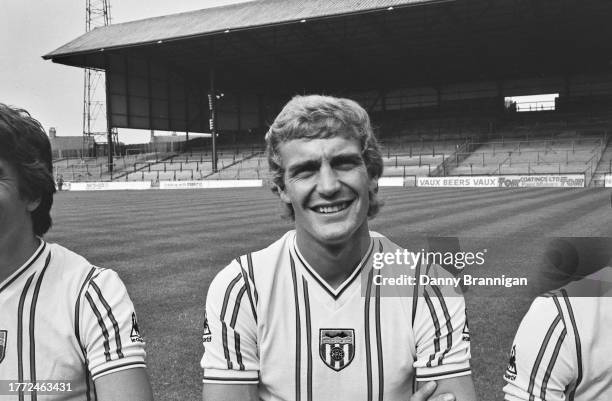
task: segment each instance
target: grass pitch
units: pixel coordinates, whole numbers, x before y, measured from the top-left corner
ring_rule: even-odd
[[[85,256],[94,264],[116,270],[125,282],[139,315],[140,327],[147,343],[148,365],[156,400],[201,400],[201,370],[198,365],[202,352],[201,338],[205,299],[208,285],[216,273],[238,255],[265,247],[293,226],[280,218],[279,200],[266,189],[254,189],[94,192],[64,192],[56,196],[53,210],[54,226],[46,238],[49,242],[57,242]],[[381,232],[400,245],[418,250],[427,237],[436,236],[458,237],[462,250],[487,249],[487,262],[480,269],[488,275],[535,277],[547,241],[553,236],[612,236],[612,217],[609,191],[597,189],[462,189],[383,188],[380,193],[386,203],[379,215],[371,221],[371,229]],[[515,330],[534,296],[534,289],[485,287],[468,289],[466,296],[472,341],[473,375],[480,401],[502,400],[503,375]]]

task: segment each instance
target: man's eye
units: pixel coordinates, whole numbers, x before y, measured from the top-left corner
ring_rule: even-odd
[[[301,170],[296,172],[294,175],[294,177],[303,178],[311,176],[314,172],[314,170],[310,170],[306,169],[305,170]]]
[[[358,166],[360,164],[359,163],[352,161],[346,161],[336,164],[335,167],[336,169],[345,170],[354,168]]]

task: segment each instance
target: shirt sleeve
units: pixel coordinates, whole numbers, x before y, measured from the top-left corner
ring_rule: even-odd
[[[561,304],[554,297],[541,297],[536,299],[523,319],[516,334],[505,373],[504,378],[507,384],[504,386],[505,400],[510,401],[530,400],[535,401],[561,401],[566,399],[565,392],[576,379],[576,375],[573,361],[576,352],[571,335],[565,326]]]
[[[144,342],[140,334],[134,308],[123,283],[114,271],[106,269],[99,269],[88,282],[81,295],[79,321],[77,325],[80,333],[79,340],[85,352],[88,367],[93,380],[110,373],[132,368],[145,367],[145,357]]]
[[[257,334],[256,312],[251,293],[252,285],[246,273],[236,261],[221,271],[212,282],[207,295],[203,338],[204,352],[201,362],[204,383],[247,384],[257,384],[259,380],[259,357],[257,345]]]
[[[413,327],[416,349],[416,359],[413,366],[416,370],[416,381],[438,380],[471,374],[470,361],[470,337],[465,304],[460,288],[453,285],[430,285],[419,288],[419,295],[416,308]],[[427,273],[428,276],[438,278],[442,277],[453,278],[451,274],[439,266],[433,264]]]

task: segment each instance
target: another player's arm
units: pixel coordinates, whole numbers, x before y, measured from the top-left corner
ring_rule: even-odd
[[[441,400],[447,401],[472,401],[476,400],[476,394],[471,375],[457,377],[437,380],[437,386],[434,392],[428,397],[440,397]],[[418,382],[417,386],[419,390],[423,389],[424,387],[433,382]],[[437,401],[439,398],[424,398],[424,400],[431,401]],[[412,399],[411,397],[411,401],[418,401]]]
[[[411,396],[409,401],[455,401],[456,399],[452,393],[448,392],[442,392],[438,390],[438,383],[435,381],[430,381],[428,382],[423,382],[419,383],[417,392],[416,392]]]
[[[117,401],[124,400],[149,401],[153,399],[150,383],[146,372],[144,343],[140,335],[133,305],[122,282],[116,273],[110,270],[98,270],[84,286],[79,299],[77,337],[88,362],[88,368],[95,385],[96,396],[100,401]]]
[[[258,392],[258,387],[254,384],[233,385],[229,384],[224,385],[222,384],[216,384],[204,383],[203,388],[203,401],[259,401]]]
[[[565,392],[576,381],[578,376],[576,362],[577,355],[572,327],[566,327],[561,310],[565,305],[565,300],[561,297],[557,298],[553,297],[538,297],[533,303],[521,323],[514,339],[512,356],[505,373],[504,378],[507,384],[503,388],[505,401],[526,401],[531,399],[551,401],[561,401],[566,399]]]
[[[257,345],[257,332],[256,313],[253,298],[249,293],[252,289],[252,282],[247,283],[240,266],[235,262],[220,272],[211,284],[207,294],[205,332],[203,337],[204,353],[201,363],[204,372],[203,379],[203,399],[207,401],[258,401],[259,361]]]
[[[112,373],[98,378],[95,382],[97,400],[102,401],[122,401],[126,400],[137,401],[152,401],[153,397],[149,380],[146,369],[142,368],[134,368]]]
[[[476,395],[472,379],[469,361],[470,357],[470,342],[464,298],[451,287],[428,286],[421,289],[417,305],[413,328],[416,342],[417,357],[414,364],[417,375],[418,388],[422,388],[427,382],[436,381],[438,385],[433,395],[452,393],[456,401],[476,401]],[[429,274],[443,276],[449,274],[438,266],[433,266]]]

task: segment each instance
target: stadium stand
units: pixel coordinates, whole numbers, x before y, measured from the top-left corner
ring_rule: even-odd
[[[385,177],[464,175],[535,174],[563,174],[580,173],[585,174],[586,182],[593,181],[593,186],[603,186],[604,175],[612,171],[612,150],[609,146],[608,121],[585,124],[583,119],[573,123],[554,121],[541,121],[536,124],[508,125],[495,134],[474,126],[470,129],[463,125],[454,134],[450,126],[412,123],[400,130],[396,125],[398,136],[383,135],[381,141]],[[115,157],[114,174],[109,174],[105,157],[93,158],[66,158],[54,160],[55,177],[62,176],[65,181],[107,181],[114,180],[159,182],[164,180],[243,179],[266,179],[268,174],[263,142],[258,146],[223,146],[218,151],[218,171],[213,174],[210,149],[191,149],[182,153],[145,153]]]
[[[603,187],[604,183],[605,175],[612,173],[612,148],[610,139],[608,136],[602,156],[597,166],[591,182],[592,186],[599,187]]]
[[[252,153],[242,154],[235,158],[219,158],[219,164],[218,162],[219,171],[216,173],[212,173],[206,176],[207,179],[262,179],[266,177],[267,171],[267,162],[263,151],[258,151],[260,152]]]
[[[587,135],[581,135],[574,132],[564,132],[559,134],[545,137],[541,136],[533,136],[517,137],[513,135],[508,135],[492,138],[484,142],[471,142],[466,152],[457,152],[453,160],[446,160],[442,175],[477,175],[500,174],[546,174],[585,173],[588,183],[601,158],[607,142],[607,137],[605,133]]]
[[[253,147],[246,149],[226,147],[221,149],[218,153],[218,173],[213,174],[212,169],[211,154],[209,150],[193,149],[183,153],[176,154],[154,155],[154,157],[141,157],[126,165],[117,172],[117,165],[115,169],[114,180],[136,181],[145,181],[176,180],[231,179],[257,178],[263,176],[263,147],[257,148]],[[74,180],[78,181],[80,177],[75,176]]]
[[[105,178],[105,173],[106,159],[102,158],[61,158],[53,161],[54,173],[55,177],[59,177],[62,176],[64,180],[75,181],[97,180],[101,180]]]
[[[432,139],[439,135],[434,135],[430,138],[425,135],[421,134],[419,141],[399,137],[391,138],[386,138],[382,144],[383,161],[384,167],[383,176],[395,177],[400,176],[429,176],[447,159],[453,155],[457,150],[467,139],[458,137],[452,138]],[[413,136],[409,136],[406,138],[413,138]]]
[[[112,175],[108,170],[107,157],[65,158],[57,159],[53,161],[54,175],[56,178],[61,176],[66,181],[109,181],[119,179],[124,179],[131,172],[142,169],[142,164],[152,163],[145,160],[159,160],[169,157],[168,155],[156,153],[145,153],[141,154],[118,156],[114,156],[114,170]]]
[[[430,136],[425,133],[403,137],[386,137],[382,143],[384,176],[393,177],[451,175],[528,174],[585,173],[588,183],[592,175],[596,185],[601,185],[604,173],[609,172],[612,164],[612,149],[607,150],[608,136],[603,130],[586,134],[570,131],[551,133],[550,127],[527,130],[521,127],[484,139],[479,135],[466,136],[465,132],[456,135],[435,133]],[[105,158],[59,159],[54,161],[55,174],[68,181],[107,181],[111,180],[142,181],[222,179],[265,179],[267,175],[267,163],[262,147],[249,149],[227,148],[218,152],[218,172],[212,172],[210,151],[206,150],[193,150],[178,154],[146,154],[117,157],[115,161],[115,171],[112,177],[107,171]]]

